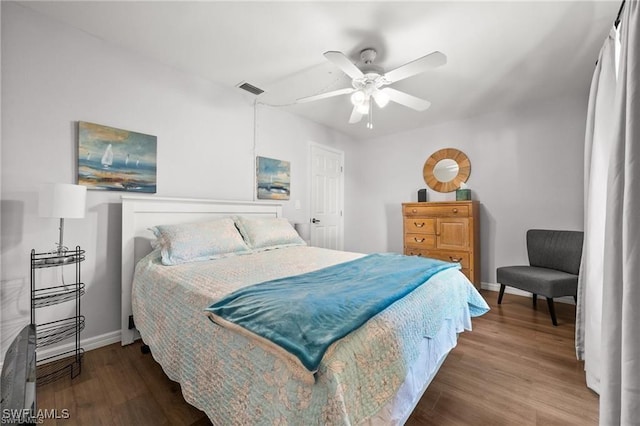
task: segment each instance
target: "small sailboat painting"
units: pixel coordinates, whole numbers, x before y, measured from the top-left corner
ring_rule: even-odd
[[[109,144],[106,149],[102,157],[101,162],[102,166],[106,169],[110,168],[113,163],[113,157],[112,144]]]
[[[78,124],[78,184],[86,186],[90,189],[156,193],[157,171],[157,137],[149,135],[81,121]]]
[[[257,189],[257,199],[289,200],[290,196],[290,162],[258,156],[256,167]]]

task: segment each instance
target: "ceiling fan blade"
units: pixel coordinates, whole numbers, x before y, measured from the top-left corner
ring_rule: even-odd
[[[316,95],[300,98],[296,100],[296,103],[304,103],[318,100],[327,98],[351,93],[356,90],[353,88],[346,88],[337,90],[323,93]]]
[[[350,77],[353,79],[363,77],[362,71],[355,66],[343,53],[336,51],[328,51],[324,53],[325,58],[334,64]]]
[[[395,82],[408,78],[426,71],[433,68],[446,64],[447,60],[446,56],[440,52],[436,51],[425,56],[408,63],[386,73],[385,78],[389,84]]]
[[[423,111],[427,109],[431,104],[429,101],[410,95],[404,92],[399,91],[395,89],[388,87],[380,90],[388,95],[390,100],[397,103],[408,107],[418,111]]]
[[[354,106],[349,121],[350,124],[352,124],[360,122],[363,116],[363,114],[358,111],[358,107],[356,106]]]

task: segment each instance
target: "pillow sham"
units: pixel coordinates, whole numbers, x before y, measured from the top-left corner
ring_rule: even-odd
[[[236,225],[245,241],[251,249],[260,251],[285,247],[292,246],[306,245],[305,241],[301,238],[292,226],[287,219],[281,218],[239,217],[235,218]]]
[[[213,259],[251,252],[249,248],[238,231],[232,218],[228,217],[208,221],[171,225],[161,225],[150,228],[156,237],[156,241],[152,242],[152,246],[160,248],[162,264],[167,266],[180,264],[189,262]]]

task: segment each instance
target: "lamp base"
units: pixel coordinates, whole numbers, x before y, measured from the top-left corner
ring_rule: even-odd
[[[68,251],[68,248],[63,245],[64,222],[64,218],[60,218],[59,235],[59,242],[55,244],[57,245],[55,252],[59,254],[63,254]]]

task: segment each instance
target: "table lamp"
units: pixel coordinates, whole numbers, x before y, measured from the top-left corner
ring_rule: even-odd
[[[59,240],[56,252],[61,253],[68,249],[63,245],[64,221],[65,218],[82,218],[85,216],[86,194],[86,187],[79,185],[54,183],[56,184],[45,184],[41,187],[39,195],[39,217],[56,217],[60,219],[59,236]]]

